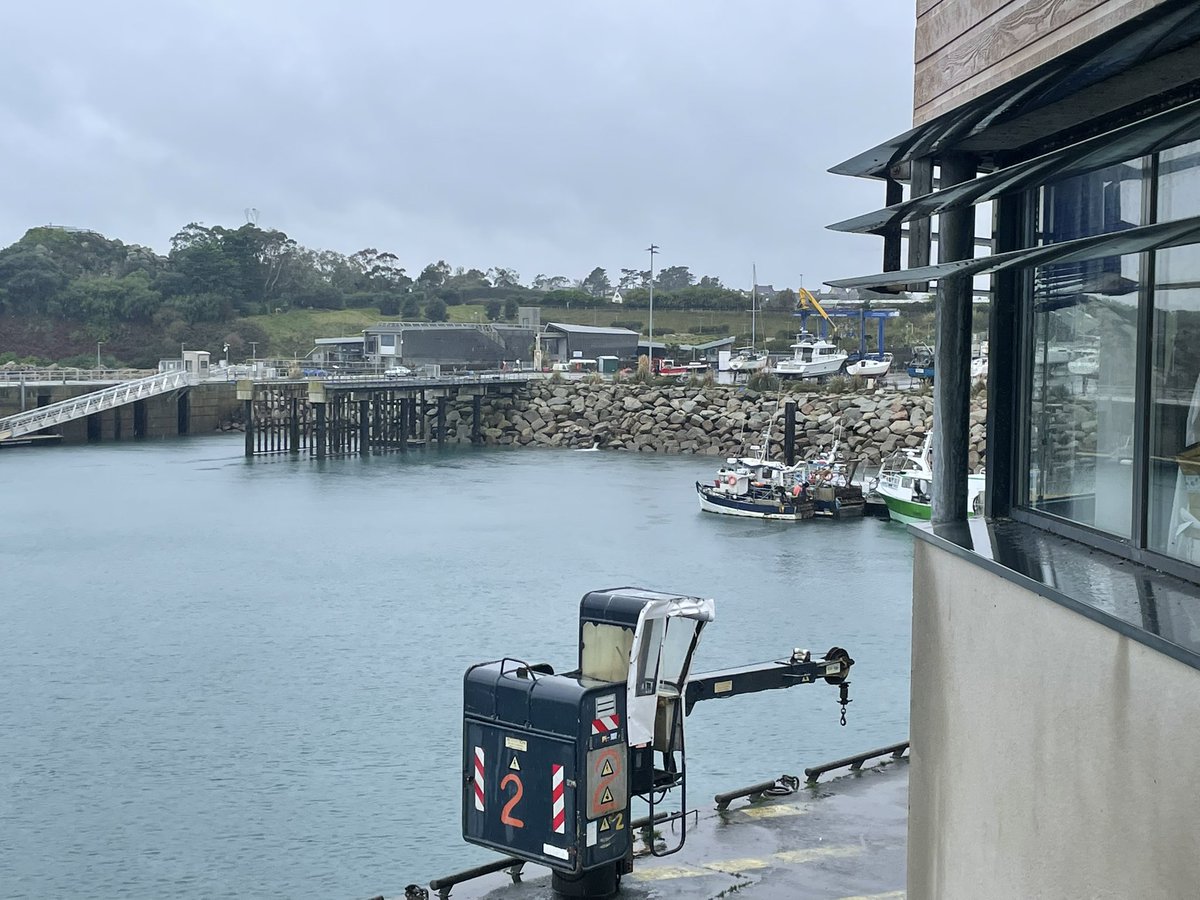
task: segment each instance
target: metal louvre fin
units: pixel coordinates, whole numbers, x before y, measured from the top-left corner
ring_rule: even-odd
[[[1076,48],[1034,70],[828,169],[832,174],[881,178],[893,167],[910,160],[951,150],[959,143],[984,133],[989,127],[1044,108],[1149,59],[1156,58],[1195,40],[1200,26],[1200,16],[1192,3],[1183,3],[1133,31],[1121,28]]]
[[[986,175],[885,208],[873,211],[827,226],[831,230],[852,233],[877,233],[904,221],[939,214],[947,210],[990,201],[1007,192],[1033,187],[1051,180],[1060,180],[1097,170],[1200,138],[1200,99],[1149,118]]]
[[[958,275],[973,276],[1015,267],[1030,267],[1053,263],[1068,263],[1141,252],[1200,242],[1200,215],[1181,220],[1132,228],[1123,231],[1019,250],[973,259],[945,263],[866,276],[827,281],[829,286],[845,288],[876,288],[936,280]]]

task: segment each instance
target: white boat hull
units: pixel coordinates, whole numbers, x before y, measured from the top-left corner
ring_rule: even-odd
[[[868,377],[880,377],[887,374],[891,366],[892,360],[879,360],[861,359],[846,366],[846,373],[851,376]]]
[[[798,363],[792,360],[782,360],[774,366],[774,372],[781,377],[814,378],[837,374],[846,360],[846,356],[843,356],[811,363]]]
[[[738,359],[732,359],[729,364],[729,370],[734,371],[755,371],[763,369],[766,365],[766,358],[748,360]]]

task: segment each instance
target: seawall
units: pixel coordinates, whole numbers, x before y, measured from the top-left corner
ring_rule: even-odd
[[[481,427],[483,443],[493,445],[588,447],[598,443],[605,449],[669,454],[738,455],[748,444],[758,443],[770,422],[774,456],[780,457],[785,401],[795,400],[797,449],[800,454],[830,445],[837,433],[842,447],[868,463],[876,463],[898,448],[919,446],[931,425],[933,399],[930,391],[904,391],[886,388],[835,393],[804,390],[758,393],[736,385],[695,385],[649,386],[624,382],[532,382],[526,392],[512,396],[483,398]],[[969,460],[972,470],[985,460],[985,398],[982,393],[972,399]],[[447,414],[448,440],[469,441],[472,421],[469,401],[453,404]]]

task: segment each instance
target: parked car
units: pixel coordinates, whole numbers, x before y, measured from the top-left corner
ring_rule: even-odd
[[[390,378],[394,378],[411,376],[413,373],[410,368],[403,366],[394,366],[386,369],[384,373],[385,377]]]

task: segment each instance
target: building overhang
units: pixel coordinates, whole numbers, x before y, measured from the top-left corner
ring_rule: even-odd
[[[1200,95],[1200,10],[1193,1],[1161,5],[1118,27],[989,92],[830,168],[830,173],[862,177],[905,179],[903,167],[915,159],[965,152],[979,158],[981,170],[1001,165],[1005,156],[1034,144],[1048,135],[1068,134],[1085,124],[1118,115],[1132,120],[1146,115],[1145,98],[1154,96],[1156,103],[1172,92]]]
[[[901,287],[911,283],[934,281],[956,276],[964,277],[987,274],[1010,268],[1023,268],[1055,263],[1071,263],[1113,256],[1144,252],[1200,242],[1200,215],[1176,221],[1149,225],[1106,234],[975,258],[826,282],[832,286],[847,288]]]

